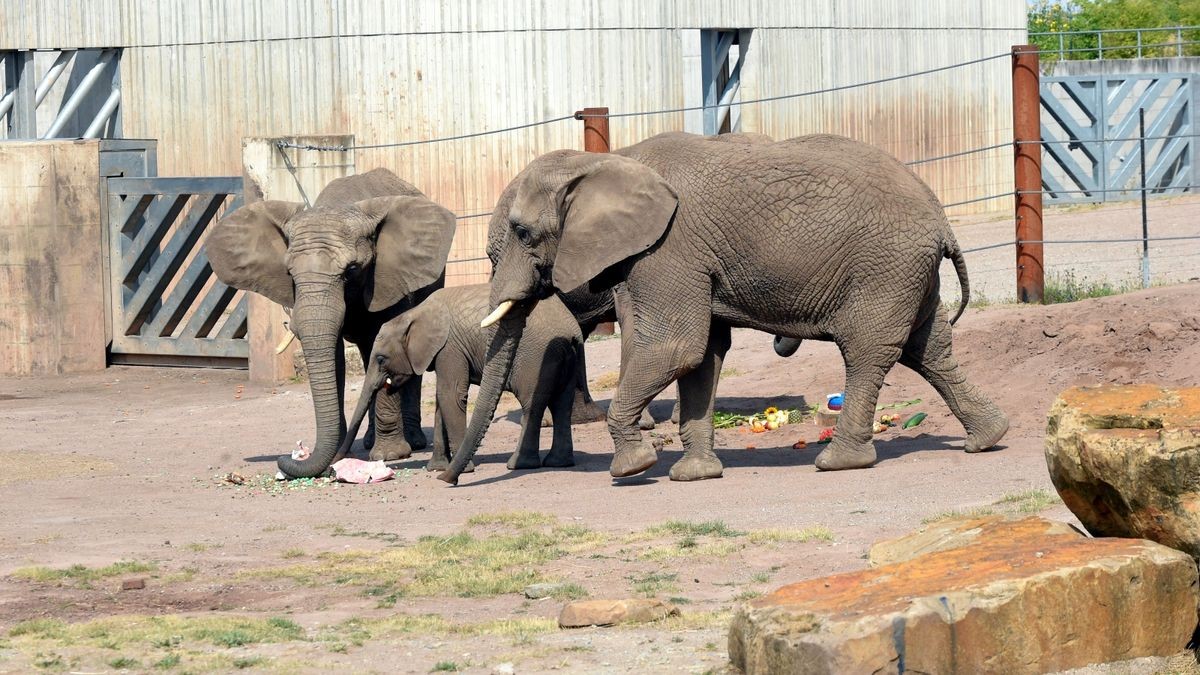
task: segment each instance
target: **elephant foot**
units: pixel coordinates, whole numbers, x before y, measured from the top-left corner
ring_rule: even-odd
[[[860,444],[853,443],[836,438],[815,458],[815,465],[819,470],[828,471],[863,468],[872,466],[875,462],[877,457],[874,445],[870,441]]]
[[[524,470],[540,468],[542,465],[540,460],[536,451],[531,453],[516,452],[507,460],[507,468],[510,470]]]
[[[1005,435],[1009,427],[1009,422],[1006,416],[998,411],[988,417],[988,424],[968,435],[964,449],[968,453],[977,453],[992,447]]]
[[[644,431],[648,430],[652,430],[656,427],[656,423],[654,419],[650,414],[648,408],[642,410],[642,412],[638,422],[639,429]]]
[[[616,451],[610,466],[610,474],[614,477],[625,477],[634,475],[645,471],[654,465],[657,460],[657,453],[654,447],[643,442],[639,442],[630,448]]]
[[[582,404],[578,402],[572,407],[571,425],[590,423],[600,421],[605,421],[607,418],[607,412],[593,401],[589,401]]]
[[[717,456],[711,451],[704,452],[688,452],[670,468],[669,476],[672,481],[692,481],[717,478],[721,477],[723,473],[723,465]]]
[[[671,422],[677,425],[679,424],[680,414],[680,405],[678,401],[676,401],[671,414]]]
[[[428,442],[423,432],[419,431],[414,431],[410,432],[406,430],[404,433],[404,437],[406,442],[412,450],[420,450],[424,449],[428,446]]]
[[[432,457],[426,465],[425,469],[430,472],[441,471],[449,470],[450,463],[449,459],[445,457]],[[465,467],[462,473],[470,473],[474,472],[475,468],[473,461],[469,461]]]
[[[552,449],[542,461],[540,466],[550,468],[560,468],[571,467],[575,465],[573,450],[569,450],[564,452],[557,451]]]
[[[375,461],[391,461],[409,458],[412,453],[412,448],[406,439],[399,437],[377,437],[375,445],[369,453],[369,459]]]

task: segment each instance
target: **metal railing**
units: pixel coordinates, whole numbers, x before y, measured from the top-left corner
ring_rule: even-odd
[[[1200,55],[1197,43],[1200,39],[1200,26],[1175,26],[1171,27],[1042,32],[1030,32],[1028,36],[1031,43],[1040,45],[1043,60],[1100,60],[1116,58],[1136,58],[1179,57]]]
[[[4,73],[4,89],[0,94],[0,120],[4,120],[5,140],[67,138],[99,138],[103,136],[119,136],[119,112],[121,97],[119,77],[120,49],[79,49],[60,51],[40,77],[35,71],[35,50],[0,50],[0,60]],[[43,107],[47,97],[66,71],[74,71],[79,77],[66,83],[60,101],[53,98]],[[38,112],[57,105],[53,119],[44,132],[38,134]]]

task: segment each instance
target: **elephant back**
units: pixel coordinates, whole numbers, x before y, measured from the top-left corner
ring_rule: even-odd
[[[424,196],[422,192],[412,185],[401,179],[388,169],[378,168],[369,172],[335,179],[322,190],[313,207],[333,207],[345,205],[371,198],[390,196]]]

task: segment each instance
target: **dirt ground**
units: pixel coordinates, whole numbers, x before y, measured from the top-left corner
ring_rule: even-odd
[[[486,440],[479,469],[452,489],[422,470],[427,452],[397,463],[397,480],[377,485],[275,484],[275,457],[314,435],[308,385],[253,386],[242,371],[118,368],[80,377],[0,380],[0,502],[6,523],[0,534],[0,671],[249,670],[384,672],[725,672],[727,616],[741,601],[789,582],[864,567],[869,546],[956,511],[1026,512],[1075,522],[1053,492],[1042,455],[1045,414],[1058,391],[1073,385],[1132,381],[1194,386],[1200,373],[1200,284],[1186,284],[1063,305],[972,308],[955,328],[955,352],[969,376],[1011,415],[1012,426],[1000,449],[965,455],[961,428],[929,386],[901,366],[889,375],[880,403],[923,400],[898,412],[927,412],[924,424],[878,436],[879,463],[869,470],[819,474],[813,467],[820,427],[802,423],[759,435],[719,429],[716,447],[727,468],[723,479],[685,484],[670,482],[665,473],[680,453],[674,424],[657,429],[667,442],[658,465],[641,478],[612,481],[607,472],[611,443],[602,422],[575,427],[578,466],[573,469],[508,472],[503,465],[518,432],[511,399]],[[775,356],[768,335],[738,330],[720,384],[718,410],[756,412],[770,405],[800,409],[842,388],[843,367],[833,345],[807,342],[790,360]],[[682,615],[648,626],[558,630],[553,621],[566,598],[658,597],[676,603]],[[601,386],[618,364],[618,339],[588,343],[591,374]],[[537,581],[566,582],[550,599],[526,600],[521,589]],[[651,408],[660,420],[669,415],[673,390]],[[122,580],[145,578],[145,589],[121,591]],[[594,393],[604,406],[612,392],[598,385]],[[232,471],[248,479],[240,486],[223,480]]]

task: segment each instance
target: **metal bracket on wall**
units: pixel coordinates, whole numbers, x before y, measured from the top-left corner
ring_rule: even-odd
[[[0,118],[5,118],[6,140],[69,138],[117,138],[121,136],[120,48],[51,51],[41,50],[0,50],[0,59],[4,64],[4,92],[0,100]],[[38,109],[54,115],[42,133],[38,132]],[[64,73],[70,73],[62,87],[55,87]],[[37,70],[44,65],[44,71],[38,77]]]

